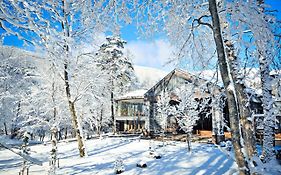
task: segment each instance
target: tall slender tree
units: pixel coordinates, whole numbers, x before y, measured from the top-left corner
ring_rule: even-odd
[[[276,161],[274,146],[275,138],[275,125],[276,117],[274,114],[273,102],[272,93],[272,79],[270,75],[270,66],[275,56],[274,52],[271,48],[276,46],[272,41],[273,33],[269,31],[264,32],[254,26],[251,26],[253,33],[258,35],[262,38],[260,40],[255,42],[258,49],[259,65],[260,73],[261,77],[262,93],[264,120],[264,129],[263,150],[264,162]],[[264,13],[263,5],[264,1],[262,0],[258,0],[259,10],[260,13]],[[265,25],[271,21],[265,18],[265,16],[261,15],[261,20],[263,20]],[[271,33],[272,37],[268,37]]]
[[[209,0],[209,10],[211,15],[212,21],[212,26],[214,38],[215,42],[219,65],[220,70],[223,82],[226,89],[227,99],[229,108],[230,122],[232,137],[232,141],[235,151],[236,162],[237,162],[239,169],[240,174],[250,174],[249,166],[242,151],[242,146],[240,140],[240,127],[238,112],[239,114],[238,107],[238,106],[235,95],[235,91],[233,81],[231,81],[230,72],[227,61],[225,53],[225,49],[223,44],[223,40],[221,32],[221,26],[219,17],[218,13],[216,0]]]

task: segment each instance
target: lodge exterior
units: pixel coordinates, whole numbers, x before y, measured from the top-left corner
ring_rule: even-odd
[[[180,85],[185,84],[197,84],[198,86],[201,84],[206,83],[206,80],[197,77],[184,71],[177,69],[175,69],[172,71],[148,90],[139,90],[130,92],[116,99],[116,116],[117,130],[121,132],[137,132],[145,130],[150,133],[158,133],[161,129],[161,119],[157,112],[156,105],[159,98],[164,91],[169,93],[170,99],[170,104],[172,105],[180,103],[180,98],[179,100],[175,92],[175,91]],[[209,117],[202,115],[194,128],[196,130],[208,130],[213,132],[213,135],[219,135],[223,136],[223,124],[221,123],[223,115],[223,111],[211,107],[207,110],[213,114]],[[168,118],[168,126],[166,130],[168,132],[178,132],[176,125],[176,121],[172,116]],[[204,93],[200,92],[199,88],[195,86],[193,90],[195,98],[209,98],[211,93]],[[214,93],[220,93],[220,87],[216,86],[212,89]],[[213,127],[215,121],[216,122],[215,126],[220,126],[218,127]]]
[[[213,95],[219,94],[221,90],[219,86],[209,83],[210,87],[210,91],[202,92],[200,91],[199,86],[203,84],[208,84],[206,80],[182,70],[174,69],[152,87],[148,90],[142,89],[130,92],[116,99],[116,116],[117,130],[120,132],[140,132],[145,130],[150,133],[158,133],[161,129],[161,119],[157,111],[157,101],[163,92],[168,92],[170,97],[170,104],[172,105],[180,103],[180,100],[175,92],[178,87],[183,84],[196,84],[193,86],[194,98],[198,99],[209,98]],[[207,117],[205,114],[202,114],[194,127],[194,132],[206,131],[210,131],[216,142],[224,138],[224,126],[222,122],[224,120],[228,124],[228,114],[227,107],[221,109],[211,106],[206,110],[212,115]],[[255,117],[254,121],[259,120],[262,115],[262,106],[261,97],[255,96],[252,95],[250,99],[250,109],[255,112]],[[178,132],[175,119],[172,116],[168,118],[168,127],[166,128],[166,132]],[[281,117],[279,98],[278,98],[277,117],[277,130],[281,132]],[[259,122],[255,122],[256,125]]]

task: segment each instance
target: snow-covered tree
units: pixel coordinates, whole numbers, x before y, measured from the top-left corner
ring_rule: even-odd
[[[83,59],[82,55],[88,55],[88,51],[83,53],[77,51],[81,45],[88,43],[92,43],[100,33],[107,29],[110,30],[116,26],[116,22],[120,20],[127,20],[121,16],[126,16],[127,7],[123,3],[110,1],[104,1],[94,2],[90,0],[82,1],[65,0],[59,1],[51,1],[47,0],[39,1],[14,1],[6,0],[0,2],[1,28],[3,31],[1,37],[8,39],[11,36],[15,36],[26,45],[44,53],[52,61],[64,82],[64,90],[68,105],[69,113],[72,119],[73,128],[76,134],[79,152],[81,157],[85,156],[85,145],[82,134],[80,119],[84,110],[77,110],[77,99],[81,98],[80,90],[86,88],[81,86],[74,80],[77,75],[77,71],[82,68],[76,63]],[[119,18],[114,18],[116,14]]]
[[[113,125],[113,131],[115,134],[116,130],[116,124],[114,110],[115,112],[114,106],[116,95],[118,95],[127,90],[131,83],[133,75],[133,68],[132,63],[129,57],[127,57],[124,53],[124,44],[126,44],[126,42],[119,37],[115,36],[113,37],[107,37],[107,42],[101,45],[101,46],[97,53],[97,61],[98,65],[102,71],[109,75],[106,80],[109,85],[108,87],[109,87],[108,91],[110,92],[111,110],[111,114]]]
[[[235,21],[232,26],[228,27],[228,33],[233,36],[235,34],[236,36],[230,39],[235,42],[235,46],[228,38],[225,44],[228,51],[229,63],[235,66],[232,70],[236,71],[237,78],[233,75],[235,82],[239,82],[235,89],[241,88],[238,86],[246,86],[243,79],[246,75],[241,71],[237,71],[241,65],[239,65],[239,61],[243,64],[254,64],[258,66],[260,70],[258,74],[261,80],[261,86],[263,97],[264,121],[264,139],[263,154],[265,158],[265,162],[275,159],[273,146],[274,139],[275,117],[273,113],[273,108],[272,106],[273,102],[271,90],[272,90],[272,86],[270,73],[273,62],[278,52],[278,40],[274,37],[281,32],[275,29],[278,25],[273,13],[264,13],[266,5],[261,1],[255,1],[250,5],[240,0],[238,7],[229,3],[226,9],[228,9],[227,14],[231,14],[230,20]],[[248,118],[242,117],[242,121],[252,120],[249,114],[250,112],[245,109],[249,107],[247,98],[244,94],[243,101],[238,102],[243,105],[239,107],[245,110],[241,110],[241,116],[245,115]],[[255,142],[246,142],[253,136],[249,135],[245,135],[243,131],[245,143],[247,149],[249,158],[253,157],[255,149],[254,148]],[[239,50],[245,50],[247,59],[243,60],[237,60]],[[246,124],[243,129],[251,128],[253,127]],[[240,93],[237,93],[239,101]],[[238,92],[242,92],[242,90],[237,90]],[[244,12],[242,13],[233,13],[236,12]],[[241,30],[241,32],[237,32],[237,30]],[[252,62],[248,62],[251,58]],[[250,39],[244,39],[246,38],[252,38]]]
[[[114,163],[114,170],[115,174],[120,174],[125,171],[125,167],[123,161],[124,160],[120,157],[117,157],[117,158]]]
[[[178,94],[180,101],[180,102],[178,106],[174,106],[173,115],[176,117],[180,130],[184,131],[187,135],[186,141],[188,145],[188,149],[190,152],[191,148],[191,135],[194,127],[199,119],[200,119],[199,114],[200,113],[199,106],[199,101],[195,99],[194,92],[190,86],[184,85],[178,90]]]
[[[220,19],[218,14],[217,5],[216,1],[210,0],[209,1],[209,10],[211,14],[212,18],[212,27],[214,35],[214,39],[216,44],[216,49],[220,66],[220,69],[222,78],[226,91],[228,102],[230,117],[230,122],[232,137],[233,144],[235,152],[236,160],[238,167],[243,168],[245,169],[240,169],[240,174],[249,174],[249,168],[247,162],[247,160],[245,160],[245,156],[242,151],[242,146],[240,140],[239,114],[236,96],[232,77],[229,76],[231,70],[229,70],[227,61],[225,53],[225,50],[221,33]]]
[[[1,116],[1,123],[3,123],[5,133],[8,134],[8,130],[11,130],[11,135],[15,137],[16,131],[20,128],[16,125],[22,120],[22,110],[23,110],[22,106],[25,102],[31,92],[31,86],[37,85],[37,81],[35,73],[35,67],[31,60],[31,56],[26,52],[16,48],[10,47],[1,46],[0,50],[1,62],[0,70],[1,84],[0,88],[1,98],[0,96],[1,103],[0,108]]]
[[[110,104],[108,88],[108,84],[106,80],[108,79],[108,75],[104,72],[98,67],[93,59],[89,57],[88,59],[92,59],[80,64],[85,66],[80,70],[78,74],[77,80],[81,85],[85,85],[81,87],[86,87],[82,92],[78,92],[82,95],[80,96],[78,102],[79,106],[79,110],[81,114],[82,127],[86,129],[90,133],[91,131],[100,134],[102,127],[106,126],[110,121]]]
[[[180,3],[176,1],[160,1],[143,7],[144,9],[141,14],[143,25],[158,32],[163,30],[168,33],[170,40],[177,48],[174,60],[179,64],[193,63],[194,67],[201,69],[211,68],[218,63],[218,65],[227,97],[232,135],[237,163],[240,168],[240,173],[249,174],[248,160],[254,155],[255,145],[251,122],[251,112],[248,107],[249,102],[243,82],[247,71],[243,71],[244,67],[257,65],[257,59],[248,60],[253,55],[253,50],[258,51],[256,46],[252,46],[263,38],[262,36],[267,36],[267,41],[272,41],[273,38],[271,34],[267,32],[269,28],[257,19],[263,16],[259,11],[257,7],[256,1],[248,2],[218,1],[191,1],[184,3]],[[239,24],[250,21],[251,26],[264,32],[262,35],[253,32],[249,27],[243,27]],[[270,16],[269,21],[274,21]],[[250,9],[256,9],[250,13]],[[239,17],[234,20],[233,16]],[[258,57],[259,53],[254,55]],[[187,58],[195,58],[191,60]]]
[[[272,79],[270,75],[270,65],[272,62],[275,55],[275,49],[276,45],[274,41],[274,34],[270,28],[269,23],[273,21],[273,20],[265,16],[261,15],[259,19],[259,24],[264,27],[262,31],[257,25],[251,25],[250,28],[254,36],[259,37],[259,41],[256,41],[255,44],[257,48],[259,54],[258,55],[259,64],[261,79],[262,90],[263,98],[262,97],[263,102],[264,124],[264,133],[263,148],[263,152],[264,162],[269,163],[267,162],[276,161],[275,150],[274,151],[276,117],[274,114],[272,91]],[[259,0],[259,12],[264,15],[263,1]]]
[[[61,95],[64,89],[59,89],[59,82],[61,86],[63,82],[61,79],[55,79],[54,74],[51,69],[51,66],[46,63],[46,60],[39,58],[38,59],[34,58],[34,62],[37,62],[37,75],[41,77],[38,80],[38,84],[31,87],[31,92],[26,101],[23,105],[24,110],[22,112],[24,113],[25,119],[21,124],[21,128],[28,127],[32,127],[34,134],[38,135],[43,142],[44,135],[50,134],[50,129],[53,124],[59,124],[63,112],[65,112],[65,108],[67,107],[62,99],[66,99]],[[43,67],[44,64],[44,68],[39,68],[39,66]]]
[[[167,129],[168,122],[168,118],[171,111],[171,107],[170,103],[171,97],[170,99],[170,94],[164,90],[159,97],[157,101],[156,108],[157,114],[159,117],[161,127],[161,131],[163,132],[163,135]]]
[[[156,108],[157,115],[159,118],[160,123],[159,123],[161,127],[162,141],[164,145],[164,140],[165,132],[167,131],[168,123],[168,118],[171,113],[172,108],[170,104],[171,99],[170,96],[169,92],[168,92],[164,90],[159,97],[157,101]]]

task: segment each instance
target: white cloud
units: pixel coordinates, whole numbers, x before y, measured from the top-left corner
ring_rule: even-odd
[[[172,55],[173,49],[169,42],[165,40],[161,39],[157,39],[159,40],[151,41],[152,42],[146,41],[130,41],[126,46],[126,47],[133,55],[133,60],[134,64],[142,66],[152,67],[159,68],[166,70],[170,70],[173,68],[169,65],[164,67],[163,66],[168,60]]]

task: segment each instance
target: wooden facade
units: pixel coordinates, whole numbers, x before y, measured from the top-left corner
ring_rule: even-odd
[[[117,116],[116,116],[119,132],[133,132],[137,131],[146,130],[151,133],[156,133],[160,131],[161,125],[161,120],[157,112],[157,103],[163,91],[169,93],[170,100],[170,104],[173,105],[180,103],[180,100],[175,91],[179,87],[184,84],[191,84],[196,86],[192,86],[193,97],[199,100],[203,98],[207,98],[211,99],[210,93],[202,93],[199,88],[199,85],[206,84],[207,81],[181,70],[175,69],[158,82],[151,88],[141,94],[133,93],[130,95],[126,95],[116,100],[117,108]],[[213,128],[213,120],[214,118],[217,126],[223,126],[223,124],[218,125],[217,123],[223,122],[223,115],[221,111],[214,108],[214,110],[211,106],[204,112],[213,114],[207,117],[204,113],[200,114],[200,118],[193,130],[207,130],[215,132],[214,135],[223,135],[223,127],[219,128]],[[178,127],[176,119],[169,115],[168,119],[168,125],[166,129],[167,132],[181,132]],[[212,90],[212,94],[220,93],[219,87],[215,86]]]
[[[220,87],[213,84],[212,92],[202,92],[199,87],[204,84],[208,84],[207,81],[194,75],[184,71],[176,69],[171,72],[145,93],[145,100],[149,106],[148,107],[149,126],[148,130],[151,132],[159,132],[161,125],[161,118],[158,116],[156,108],[157,102],[159,98],[164,91],[170,94],[170,104],[175,104],[181,102],[174,91],[182,85],[191,85],[190,90],[193,94],[193,98],[195,98],[200,104],[200,100],[205,99],[209,99],[211,103],[211,93],[216,94],[220,93]],[[205,109],[205,113],[199,114],[201,118],[197,121],[197,125],[194,128],[194,132],[198,132],[200,130],[207,130],[212,131],[214,135],[219,135],[219,134],[223,135],[223,124],[222,123],[223,119],[223,115],[222,111],[215,109],[210,106]],[[178,125],[177,127],[176,121],[171,115],[168,119],[168,124],[167,131],[176,132],[180,132]],[[220,128],[213,127],[213,119],[216,119],[216,123],[220,123],[222,127]],[[211,113],[213,115],[206,116],[207,113]]]

